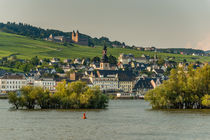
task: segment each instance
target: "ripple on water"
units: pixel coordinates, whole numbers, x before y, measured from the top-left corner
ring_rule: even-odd
[[[10,106],[6,100],[0,100],[0,139],[7,140],[13,139],[20,140],[35,140],[39,139],[52,140],[92,140],[119,140],[152,140],[150,139],[161,140],[166,139],[175,140],[179,139],[184,140],[209,140],[210,135],[209,131],[210,127],[210,110],[151,110],[149,104],[142,100],[124,100],[110,101],[108,109],[104,110],[38,110],[34,111],[24,110],[17,110],[19,111],[9,110]],[[83,120],[82,117],[83,112],[86,112],[88,120]]]

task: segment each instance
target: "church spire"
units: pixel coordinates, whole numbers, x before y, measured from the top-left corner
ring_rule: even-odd
[[[104,63],[108,63],[107,50],[107,48],[105,44],[103,50],[102,62]]]
[[[107,54],[107,48],[105,44],[103,50],[103,55]]]

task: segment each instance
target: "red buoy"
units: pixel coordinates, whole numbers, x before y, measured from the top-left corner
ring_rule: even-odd
[[[87,119],[86,114],[87,113],[83,113],[83,119]]]

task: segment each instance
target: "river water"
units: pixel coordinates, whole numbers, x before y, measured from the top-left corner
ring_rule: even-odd
[[[210,140],[210,113],[205,111],[195,111],[191,110],[185,111],[156,111],[152,110],[148,103],[143,100],[118,100],[110,101],[108,109],[104,110],[64,110],[32,111],[27,111],[19,110],[17,111],[11,110],[7,100],[0,100],[0,140]],[[82,118],[83,112],[86,112],[88,119],[84,120]]]

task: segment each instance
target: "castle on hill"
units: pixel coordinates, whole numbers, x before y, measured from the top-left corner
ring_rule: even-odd
[[[78,29],[75,33],[75,31],[72,32],[72,38],[71,38],[73,43],[79,44],[82,45],[88,45],[88,38],[82,37],[83,36],[79,33]]]
[[[76,33],[75,31],[73,31],[71,36],[70,37],[60,36],[55,36],[52,34],[47,38],[45,38],[45,40],[59,43],[65,43],[65,42],[78,44],[81,45],[88,45],[89,43],[88,38],[85,37],[81,35],[77,29]]]

